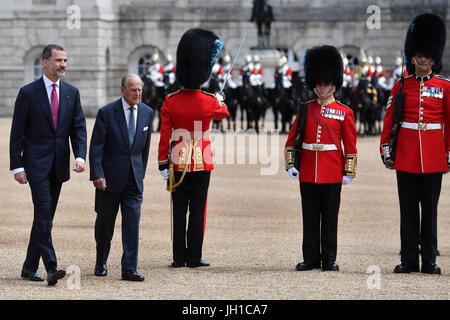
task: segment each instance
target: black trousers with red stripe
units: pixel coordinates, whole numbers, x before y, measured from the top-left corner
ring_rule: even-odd
[[[402,263],[410,265],[417,265],[419,262],[419,243],[421,247],[422,263],[426,264],[431,263],[435,263],[436,259],[437,245],[437,215],[443,172],[419,174],[397,171],[397,183],[400,208],[401,261]]]
[[[175,192],[172,193],[173,209],[173,261],[179,264],[200,262],[202,255],[202,249],[205,226],[207,198],[211,172],[209,171],[201,171],[197,172],[188,172],[180,186],[177,187]],[[175,172],[175,180],[178,182],[183,172]],[[189,208],[189,219],[187,225],[187,212]]]
[[[300,189],[302,204],[303,230],[303,239],[302,248],[304,261],[314,264],[320,264],[335,263],[337,252],[337,238],[338,216],[342,183],[323,184],[300,182]]]

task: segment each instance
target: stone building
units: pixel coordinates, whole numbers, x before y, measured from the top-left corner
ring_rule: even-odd
[[[83,107],[87,116],[93,116],[98,108],[120,96],[119,84],[121,76],[129,72],[142,73],[152,54],[158,51],[162,63],[168,53],[175,57],[176,46],[183,32],[190,27],[200,27],[213,30],[225,43],[225,50],[232,55],[236,49],[244,32],[247,36],[246,43],[237,63],[237,67],[243,63],[244,56],[252,51],[257,42],[256,26],[250,21],[253,0],[2,0],[0,11],[0,115],[10,116],[13,111],[15,98],[21,86],[41,76],[40,54],[47,43],[57,43],[65,48],[69,56],[68,69],[65,79],[80,88]],[[443,17],[449,26],[450,10],[447,0],[269,0],[276,20],[272,24],[270,43],[272,47],[302,56],[308,47],[327,43],[340,47],[346,54],[357,55],[362,47],[368,55],[380,55],[387,70],[392,68],[396,57],[402,48],[407,26],[415,15],[424,12],[433,12]],[[444,60],[444,75],[450,74],[450,50],[446,50]]]

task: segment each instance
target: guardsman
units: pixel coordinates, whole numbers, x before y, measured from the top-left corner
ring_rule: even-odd
[[[382,62],[381,57],[377,56],[375,59],[376,66],[375,71],[375,76],[376,76],[378,80],[378,84],[381,88],[386,89],[387,82],[386,79],[386,72],[383,66],[382,67]]]
[[[155,52],[152,56],[152,63],[148,68],[148,75],[149,73],[151,79],[155,84],[156,87],[164,87],[164,69],[163,65],[159,62],[159,54]]]
[[[175,82],[175,75],[176,67],[172,61],[172,56],[169,52],[166,56],[167,61],[163,68],[164,78],[165,80],[166,78],[167,76],[167,82],[165,81],[166,85],[170,86],[174,84]]]
[[[292,71],[287,62],[287,59],[285,55],[281,56],[279,60],[278,65],[275,70],[275,76],[280,73],[283,77],[282,80],[282,84],[284,88],[288,89],[291,88],[292,84]]]
[[[403,60],[400,54],[397,58],[396,56],[395,67],[391,70],[388,83],[388,90],[392,90],[393,86],[396,81],[400,80],[401,76],[407,77],[408,74],[406,69],[402,68],[402,62]]]
[[[253,59],[254,63],[254,66],[251,77],[251,81],[252,85],[259,87],[262,86],[263,82],[262,83],[263,72],[263,68],[260,62],[260,59],[258,55],[254,55]]]
[[[210,76],[212,67],[223,44],[213,32],[201,29],[190,29],[183,34],[177,48],[176,77],[182,89],[167,96],[161,111],[161,129],[158,153],[159,169],[164,180],[168,180],[168,189],[171,193],[173,206],[173,260],[172,267],[180,267],[187,266],[192,268],[206,266],[210,264],[202,260],[202,247],[205,229],[207,196],[211,172],[214,168],[210,141],[208,135],[211,120],[222,120],[230,115],[226,106],[222,101],[221,97],[201,91],[200,87]],[[189,222],[186,234],[186,216],[189,207]]]
[[[438,75],[442,66],[441,61],[446,41],[446,27],[441,18],[433,14],[421,14],[414,19],[407,32],[405,44],[405,60],[409,76],[395,83],[388,102],[380,144],[380,152],[386,168],[396,170],[398,193],[400,208],[401,263],[396,266],[394,272],[399,273],[419,272],[433,274],[440,274],[440,268],[436,265],[437,243],[437,212],[443,174],[449,171],[448,159],[450,146],[450,80]],[[403,106],[399,130],[393,130],[394,118],[399,106]],[[397,94],[401,91],[404,95],[404,103],[397,103]],[[422,266],[419,270],[419,243],[421,248]],[[397,137],[395,150],[393,150],[391,139]],[[393,151],[396,152],[393,160]]]
[[[227,74],[230,69],[231,67],[231,69],[228,80],[226,85],[233,89],[235,89],[237,86],[236,82],[233,79],[234,68],[232,65],[231,58],[227,53],[224,57],[224,61],[223,59],[224,64],[222,68],[224,73]]]
[[[348,88],[353,86],[353,72],[350,67],[348,61],[347,57],[344,56],[343,59],[344,66],[343,85],[344,88]]]
[[[250,81],[250,78],[254,68],[254,65],[252,61],[252,57],[249,55],[248,54],[245,58],[245,64],[241,67],[239,75],[239,79],[243,85],[243,82],[244,76],[248,76]]]
[[[309,88],[315,92],[317,99],[309,101],[306,105],[306,114],[298,113],[285,145],[285,156],[286,170],[291,178],[300,180],[300,189],[302,204],[303,228],[303,241],[302,248],[304,261],[296,265],[296,270],[301,271],[321,268],[325,271],[338,271],[340,267],[335,263],[337,251],[337,229],[341,190],[342,184],[350,184],[356,173],[357,150],[356,146],[357,134],[352,110],[334,99],[333,94],[342,86],[344,73],[342,57],[335,47],[326,45],[307,50],[304,60],[305,81]],[[299,170],[295,166],[295,152],[300,153]],[[299,120],[299,115],[307,120],[303,126]],[[297,138],[298,133],[303,137],[300,142]]]

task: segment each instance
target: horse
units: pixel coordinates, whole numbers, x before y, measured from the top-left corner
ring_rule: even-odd
[[[360,136],[372,135],[377,135],[377,130],[376,126],[378,110],[378,93],[376,89],[372,85],[370,80],[366,78],[362,78],[359,82],[357,87],[354,89],[354,93],[351,96],[351,104],[356,110],[359,117],[359,128],[358,132]]]
[[[157,132],[159,132],[161,127],[161,122],[160,113],[165,97],[164,87],[157,87],[148,74],[146,74],[141,78],[143,83],[142,96],[142,102],[150,106],[157,112],[158,116],[158,123]]]
[[[242,108],[246,110],[247,122],[247,129],[255,129],[256,132],[259,133],[259,121],[261,117],[265,114],[265,110],[267,102],[265,98],[261,93],[259,89],[254,87],[250,83],[250,79],[249,74],[242,74],[242,85],[239,89],[239,103]]]
[[[276,72],[275,77],[275,87],[272,91],[272,105],[274,116],[275,125],[275,129],[278,129],[279,114],[281,114],[281,133],[287,133],[290,128],[291,123],[293,115],[295,115],[297,107],[295,101],[292,96],[293,87],[289,88],[285,88],[283,85],[283,76],[280,72]]]
[[[237,88],[232,88],[228,86],[226,86],[224,90],[225,98],[225,103],[227,107],[230,114],[230,115],[227,119],[227,129],[231,129],[231,126],[234,131],[236,131],[236,122],[237,110],[239,106],[238,95],[239,93]]]
[[[203,89],[207,92],[214,94],[220,90],[220,84],[219,73],[215,72],[212,72],[207,87]],[[214,120],[212,121],[213,123],[212,128],[215,129],[223,131],[223,125],[221,120]]]
[[[267,4],[267,0],[254,0],[253,5],[252,16],[250,20],[252,23],[256,18],[256,22],[258,33],[258,47],[263,48],[269,47],[270,31],[271,26],[271,22],[274,21],[273,14],[271,6]]]

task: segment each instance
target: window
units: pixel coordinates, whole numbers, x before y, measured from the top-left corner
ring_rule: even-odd
[[[43,74],[44,73],[44,69],[42,63],[40,55],[39,57],[36,57],[33,63],[32,70],[32,80],[36,80],[40,78]]]
[[[147,73],[147,68],[149,63],[150,65],[151,61],[151,56],[150,54],[146,54],[146,55],[141,57],[138,61],[138,74],[141,78],[142,77]]]

